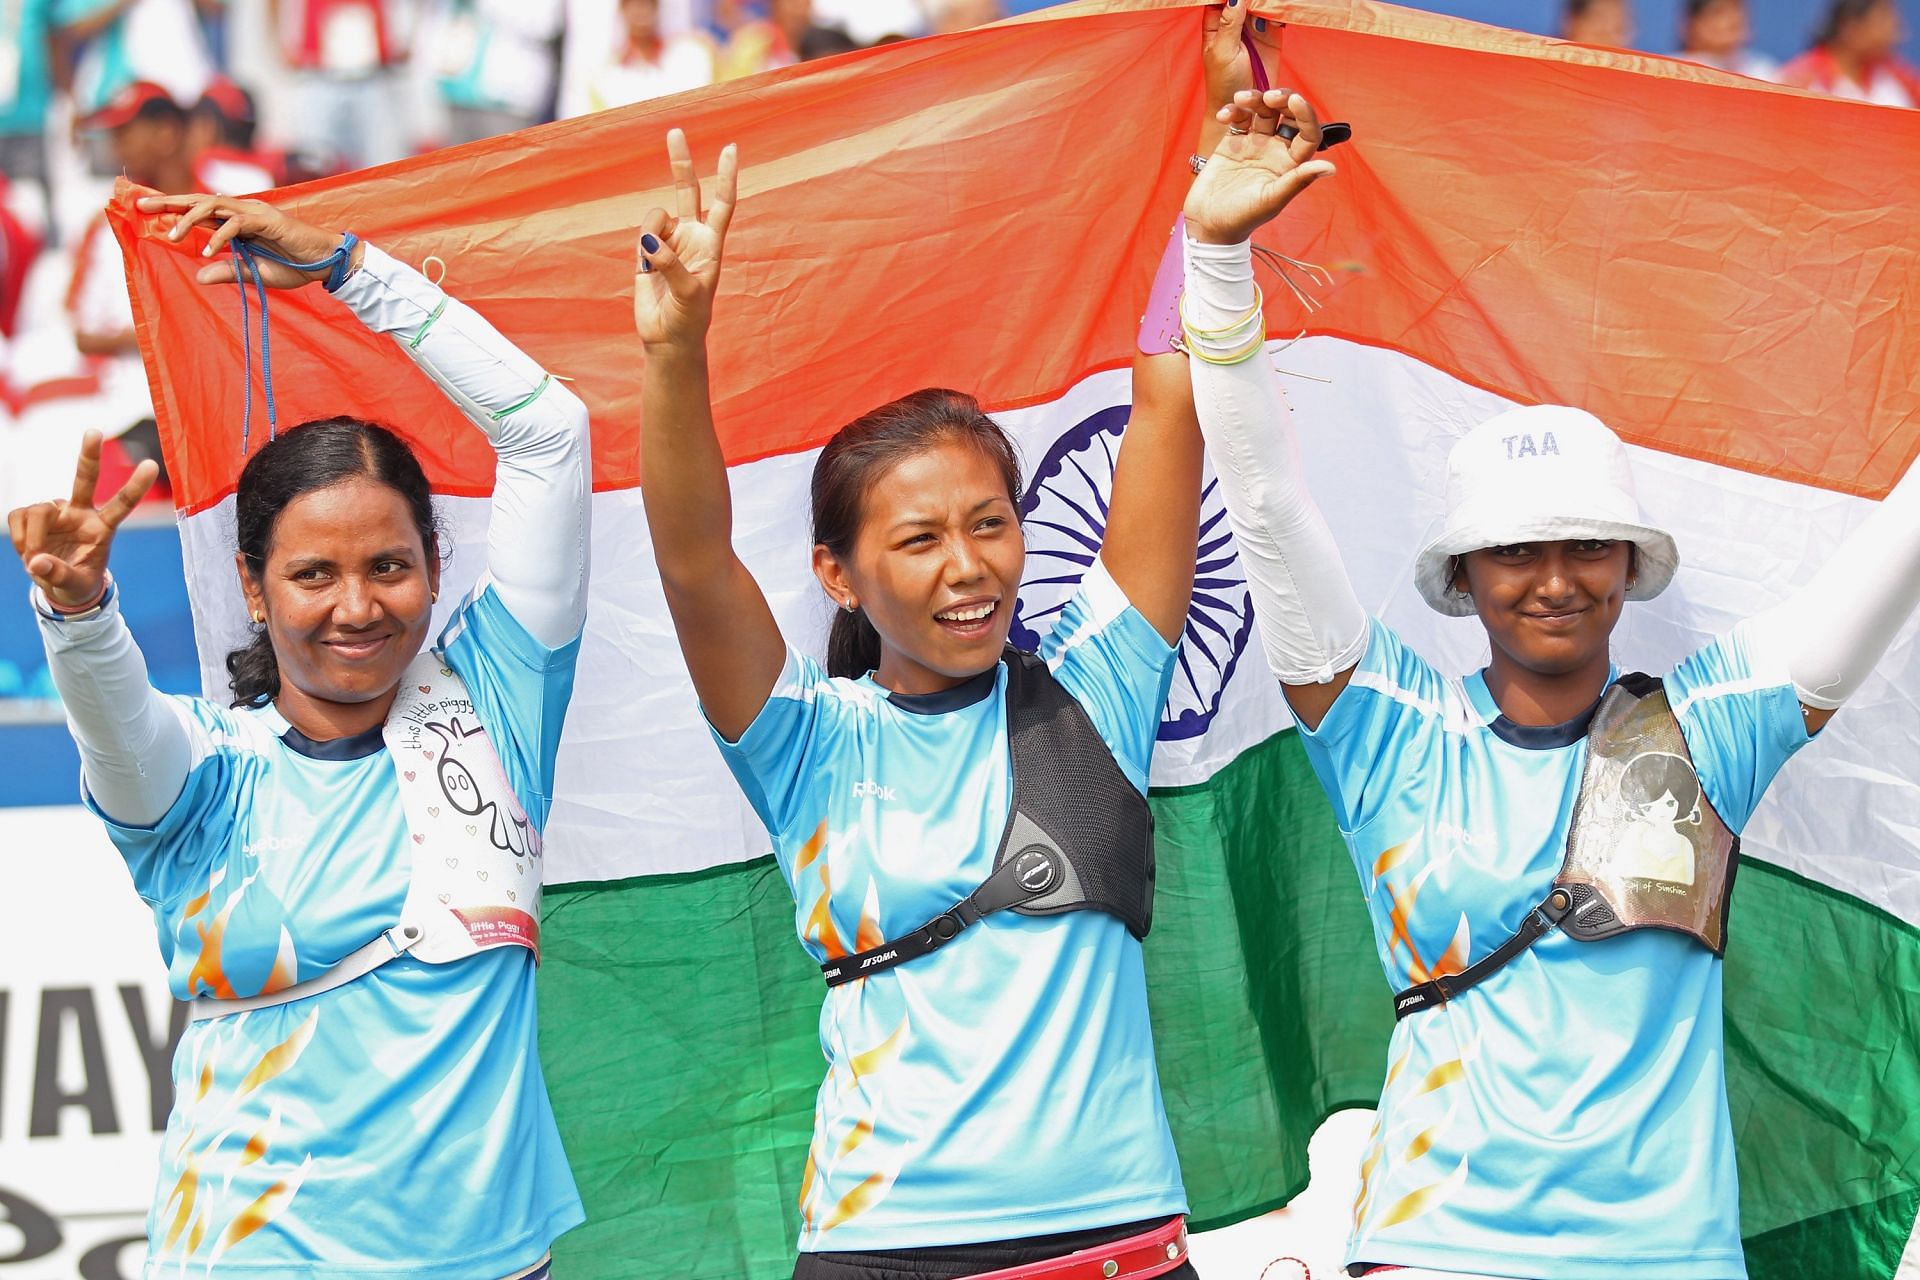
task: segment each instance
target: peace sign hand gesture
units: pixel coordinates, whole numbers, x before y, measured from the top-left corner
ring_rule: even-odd
[[[737,197],[737,148],[730,143],[721,151],[711,206],[703,214],[701,188],[685,133],[676,127],[667,133],[668,151],[676,190],[677,216],[655,206],[642,217],[634,298],[635,326],[643,345],[695,346],[704,343],[719,278],[725,237]]]
[[[28,574],[55,606],[71,609],[83,607],[97,599],[103,591],[111,542],[118,528],[154,484],[160,468],[151,460],[141,462],[121,490],[100,509],[92,505],[100,471],[102,437],[98,431],[88,431],[83,439],[70,499],[41,503],[13,510],[7,515],[11,540]]]
[[[1322,139],[1322,129],[1312,106],[1301,95],[1281,88],[1265,92],[1241,91],[1217,115],[1229,130],[1188,193],[1185,209],[1188,231],[1196,241],[1229,244],[1246,241],[1258,227],[1274,218],[1294,197],[1318,179],[1336,171],[1331,163],[1314,158]]]

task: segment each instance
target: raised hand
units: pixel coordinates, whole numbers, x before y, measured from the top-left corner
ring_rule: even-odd
[[[1242,90],[1217,115],[1228,131],[1190,190],[1185,207],[1188,233],[1200,242],[1237,243],[1248,239],[1257,228],[1274,217],[1309,184],[1336,171],[1331,163],[1314,158],[1323,136],[1316,113],[1304,97],[1285,88],[1260,93]]]
[[[676,191],[677,215],[654,206],[642,216],[635,283],[634,308],[636,331],[645,346],[703,344],[718,284],[725,237],[737,197],[737,148],[731,143],[721,150],[711,204],[703,211],[701,188],[685,133],[676,128],[667,133],[668,151]]]
[[[88,431],[83,439],[70,499],[17,508],[8,514],[9,535],[27,573],[56,607],[83,608],[102,594],[112,538],[120,525],[155,483],[160,468],[150,460],[140,463],[121,490],[101,508],[94,508],[94,495],[99,479],[102,438],[99,432]]]
[[[1248,5],[1243,3],[1228,7],[1208,9],[1204,14],[1202,56],[1207,109],[1211,123],[1215,111],[1231,103],[1236,92],[1253,89],[1254,83],[1252,57],[1242,35],[1248,15]]]
[[[231,240],[242,237],[293,262],[316,262],[327,258],[342,243],[343,235],[312,226],[263,201],[206,194],[148,196],[139,199],[136,206],[144,212],[177,214],[167,236],[178,241],[194,226],[210,222],[215,228],[201,255],[221,259],[201,269],[195,278],[202,284],[233,283],[237,264],[224,255]],[[262,257],[256,261],[264,284],[277,289],[297,288],[325,278],[330,268],[302,272]],[[353,266],[357,268],[364,247],[356,246]]]

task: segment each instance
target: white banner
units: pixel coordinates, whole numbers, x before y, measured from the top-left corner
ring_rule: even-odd
[[[150,914],[133,889],[126,869],[97,818],[76,808],[0,808],[0,848],[7,849],[4,928],[0,928],[0,1280],[132,1280],[141,1273],[147,1205],[152,1201],[160,1138],[172,1100],[170,1064],[184,1014],[168,996]]]

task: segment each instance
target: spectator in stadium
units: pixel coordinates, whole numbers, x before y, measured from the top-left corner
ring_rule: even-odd
[[[408,153],[410,141],[404,104],[402,74],[407,56],[401,33],[390,18],[384,0],[267,0],[269,20],[279,35],[281,58],[292,73],[292,109],[286,113],[287,142],[302,155],[329,157],[333,165],[352,168],[395,161]]]
[[[659,0],[620,0],[619,14],[622,25],[621,39],[610,60],[591,76],[587,86],[585,110],[597,111],[635,103],[712,84],[715,70],[715,49],[703,33],[688,32],[669,37],[662,32]]]
[[[41,239],[9,207],[9,182],[5,173],[0,173],[0,337],[11,339],[16,333],[16,323],[27,274],[42,247]]]
[[[137,80],[124,86],[108,104],[81,121],[84,128],[108,131],[115,165],[134,183],[170,194],[197,190],[186,113],[160,84]],[[78,349],[84,355],[139,362],[132,310],[120,254],[103,215],[96,215],[83,234],[75,258],[67,305]]]
[[[867,47],[925,35],[931,30],[927,0],[814,0],[812,20],[817,27],[844,32],[855,47]]]
[[[933,31],[937,33],[955,32],[987,24],[998,20],[1002,15],[999,0],[926,0]]]
[[[421,48],[432,50],[439,90],[448,110],[450,143],[461,144],[520,130],[551,119],[558,74],[558,48],[564,20],[563,0],[444,0]]]
[[[54,31],[52,20],[54,0],[17,0],[11,4],[0,4],[0,51],[11,49],[10,57],[0,52],[0,173],[14,183],[31,182],[38,185],[51,226],[51,212],[46,132],[53,95]]]
[[[279,159],[254,150],[256,129],[254,103],[251,93],[223,75],[210,80],[200,99],[188,113],[187,142],[194,159],[196,178],[194,189],[238,194],[265,190],[278,184],[282,177]]]
[[[1780,73],[1778,64],[1749,48],[1751,31],[1746,0],[1687,0],[1682,31],[1681,56],[1696,62],[1759,79],[1772,80]]]
[[[83,48],[74,71],[73,93],[76,115],[83,118],[103,108],[131,82],[146,81],[160,85],[176,102],[192,102],[214,71],[192,0],[56,0],[55,13],[63,42]]]
[[[1611,48],[1630,48],[1635,35],[1632,14],[1626,0],[1566,0],[1562,25],[1562,37],[1568,41]]]
[[[802,60],[811,40],[815,55],[842,50],[823,46],[813,19],[811,0],[769,0],[767,17],[746,20],[736,27],[717,60],[716,79],[725,81],[791,65]]]
[[[1852,100],[1909,108],[1920,107],[1920,72],[1895,55],[1905,33],[1896,0],[1832,0],[1823,26],[1812,47],[1781,70],[1780,82]]]
[[[157,926],[174,996],[193,1005],[174,1058],[178,1081],[154,1186],[148,1268],[212,1279],[315,1275],[424,1280],[546,1280],[551,1241],[583,1220],[536,1054],[539,846],[585,613],[589,496],[586,407],[471,310],[377,248],[291,219],[259,202],[190,196],[143,200],[142,213],[183,215],[175,233],[218,221],[200,282],[232,289],[236,266],[220,251],[230,236],[280,257],[259,262],[269,288],[326,284],[335,300],[328,313],[396,343],[457,403],[498,460],[495,495],[480,584],[433,625],[445,545],[421,463],[394,431],[350,417],[307,422],[255,447],[233,496],[237,580],[253,629],[227,659],[233,702],[160,694],[124,618],[108,564],[115,529],[153,481],[148,464],[96,510],[100,438],[84,442],[70,498],[10,512],[10,539],[34,585],[32,604],[82,764],[82,799],[101,816]]]

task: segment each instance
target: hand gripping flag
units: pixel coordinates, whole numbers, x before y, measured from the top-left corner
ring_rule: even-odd
[[[737,539],[791,637],[817,642],[829,614],[807,570],[804,488],[815,449],[859,411],[923,385],[962,386],[1000,413],[1027,455],[1029,570],[1015,641],[1043,632],[1097,544],[1139,310],[1183,191],[1200,108],[1198,7],[1174,0],[1087,0],[1012,23],[878,49],[476,144],[284,192],[291,210],[445,272],[445,284],[577,389],[594,413],[594,598],[553,814],[543,1015],[548,1077],[592,1219],[558,1249],[568,1275],[754,1276],[786,1273],[816,1085],[818,976],[794,942],[788,893],[699,719],[656,584],[636,488],[639,351],[629,320],[635,222],[648,204],[671,204],[663,132],[685,126],[705,173],[723,142],[741,144],[741,192],[712,342],[718,428],[735,475]],[[1270,332],[1306,337],[1280,354],[1312,476],[1367,603],[1443,666],[1479,663],[1480,629],[1430,613],[1412,592],[1410,561],[1438,510],[1444,450],[1467,427],[1511,403],[1562,402],[1591,409],[1632,442],[1647,504],[1687,551],[1675,589],[1627,612],[1618,647],[1653,671],[1793,589],[1920,450],[1920,115],[1815,98],[1664,59],[1572,46],[1354,0],[1263,7],[1283,28],[1280,78],[1359,130],[1340,168],[1263,236],[1333,274],[1315,315],[1270,288]],[[1252,637],[1247,593],[1210,491],[1193,610],[1154,768],[1163,878],[1148,962],[1164,1088],[1199,1226],[1281,1205],[1306,1182],[1305,1140],[1325,1112],[1376,1098],[1390,1014],[1354,872]],[[1892,1276],[1920,1205],[1920,755],[1913,736],[1920,665],[1909,633],[1820,741],[1791,765],[1747,830],[1738,941],[1726,961],[1727,1078],[1740,1154],[1743,1224],[1753,1276]],[[242,341],[236,292],[193,285],[198,255],[167,243],[122,191],[114,206],[180,513],[207,685],[243,629],[231,568],[230,501],[241,458]],[[282,424],[345,411],[394,424],[421,452],[457,535],[448,599],[479,570],[492,455],[403,355],[312,289],[272,296],[273,390]],[[264,437],[257,363],[253,439]]]

